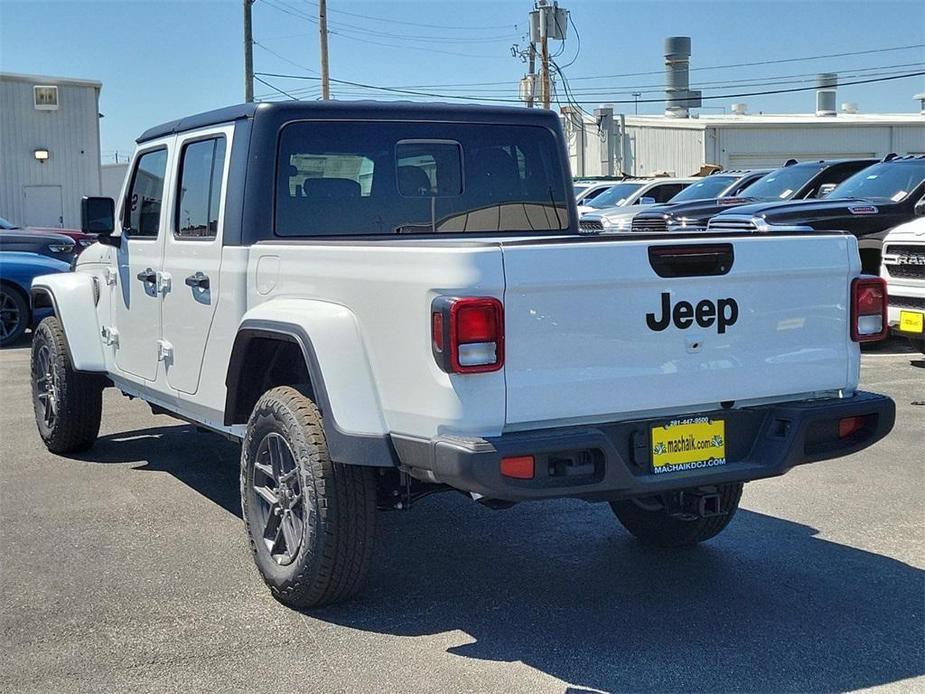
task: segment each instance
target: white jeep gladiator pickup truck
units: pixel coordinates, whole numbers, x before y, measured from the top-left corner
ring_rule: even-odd
[[[569,497],[608,502],[621,523],[642,541],[663,546],[691,545],[720,533],[736,511],[744,482],[783,474],[793,466],[855,453],[886,435],[894,424],[894,405],[888,397],[858,391],[860,341],[880,338],[887,328],[883,279],[861,276],[857,240],[837,232],[579,235],[563,137],[555,113],[541,110],[413,104],[295,103],[236,106],[163,124],[141,135],[120,200],[84,198],[84,229],[101,235],[68,273],[36,278],[32,302],[55,312],[36,329],[31,372],[37,427],[49,450],[60,453],[88,449],[99,433],[102,389],[111,386],[153,408],[240,440],[242,510],[256,565],[275,596],[289,606],[315,606],[347,598],[358,590],[371,559],[377,509],[406,507],[428,492],[454,489],[495,508],[520,501]]]

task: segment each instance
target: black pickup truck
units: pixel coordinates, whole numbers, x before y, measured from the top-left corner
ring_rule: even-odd
[[[708,228],[712,231],[766,231],[785,230],[821,231],[838,230],[851,232],[858,237],[863,273],[879,275],[882,239],[888,230],[917,216],[925,215],[925,155],[911,155],[903,157],[890,157],[853,175],[838,186],[824,200],[807,200],[746,205],[718,214],[709,221]]]
[[[821,197],[850,176],[878,161],[874,159],[846,159],[823,161],[790,162],[783,167],[766,174],[735,195],[689,201],[682,204],[668,204],[641,212],[633,218],[631,230],[643,232],[686,231],[705,230],[708,222],[712,217],[728,209],[751,203],[796,200]]]

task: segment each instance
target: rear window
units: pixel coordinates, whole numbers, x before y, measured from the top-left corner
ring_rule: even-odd
[[[536,126],[391,122],[292,122],[282,130],[279,146],[275,209],[275,234],[288,237],[418,233],[561,231],[569,228],[567,195],[571,190],[562,173],[558,144],[551,131]]]

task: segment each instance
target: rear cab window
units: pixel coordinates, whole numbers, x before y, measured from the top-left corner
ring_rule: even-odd
[[[431,233],[560,232],[570,229],[568,197],[572,190],[562,171],[558,142],[552,132],[543,127],[483,124],[374,121],[303,121],[286,124],[279,137],[275,205],[275,236],[294,237]]]

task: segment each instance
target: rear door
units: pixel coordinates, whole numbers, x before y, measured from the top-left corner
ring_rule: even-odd
[[[220,276],[225,185],[233,126],[224,126],[177,137],[176,145],[178,165],[171,216],[167,221],[163,273],[171,281],[163,302],[163,339],[171,353],[167,364],[167,380],[171,388],[190,394],[197,392],[205,346],[220,295]]]
[[[857,349],[850,343],[846,307],[853,240],[837,234],[808,236],[718,239],[706,241],[589,240],[504,245],[507,415],[508,426],[624,418],[641,413],[676,412],[682,408],[715,408],[722,402],[772,398],[845,388],[850,362]],[[650,260],[650,249],[697,245],[723,248],[723,243],[732,248],[731,266],[726,274],[693,276],[660,276]]]

